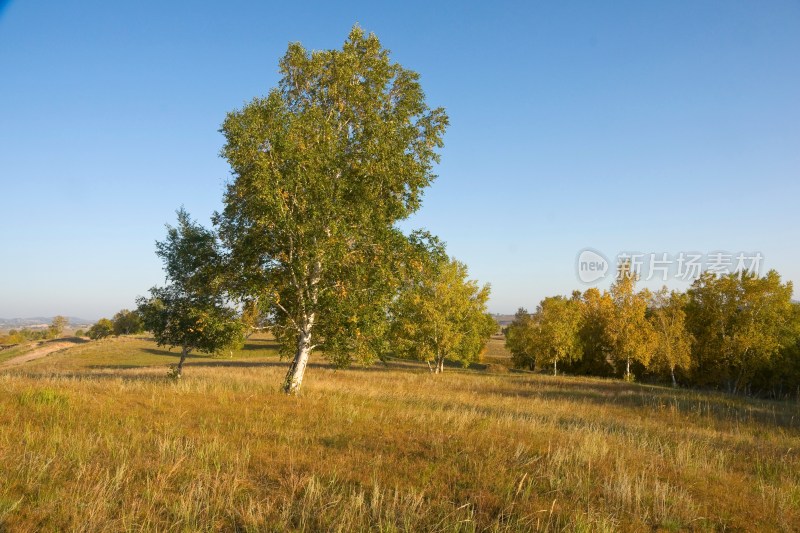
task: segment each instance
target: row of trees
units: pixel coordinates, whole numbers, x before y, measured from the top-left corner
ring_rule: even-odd
[[[10,345],[17,344],[28,341],[53,339],[59,337],[64,331],[69,324],[69,320],[65,316],[58,315],[53,318],[50,325],[46,328],[39,328],[35,329],[25,328],[18,330],[12,329],[5,335],[0,336],[0,345]]]
[[[428,108],[417,74],[393,62],[377,38],[354,26],[341,50],[308,51],[298,43],[291,44],[280,63],[281,79],[277,88],[228,115],[221,128],[226,141],[222,151],[233,172],[223,199],[224,209],[213,216],[213,231],[197,225],[183,209],[178,214],[178,224],[156,248],[167,273],[167,286],[151,288],[150,296],[137,301],[144,323],[159,343],[183,349],[176,375],[190,350],[215,351],[240,339],[250,327],[267,327],[291,361],[282,389],[291,394],[300,389],[311,352],[319,347],[330,361],[341,367],[357,362],[368,364],[395,352],[428,360],[439,373],[446,358],[467,361],[476,357],[491,332],[485,306],[489,289],[468,280],[465,266],[447,257],[439,240],[424,232],[402,233],[396,226],[420,207],[423,191],[436,178],[432,171],[449,120],[443,108]]]
[[[717,276],[708,272],[696,280],[687,292],[635,290],[637,278],[624,263],[610,291],[600,292],[596,287],[569,297],[546,297],[532,314],[521,308],[507,331],[506,343],[518,368],[551,368],[554,374],[561,368],[577,374],[667,380],[674,384],[720,388],[734,393],[759,394],[777,397],[800,393],[800,305],[792,302],[792,283],[782,283],[777,272],[771,271],[762,277],[747,273]]]
[[[345,367],[355,361],[367,364],[392,357],[410,358],[427,361],[433,373],[441,373],[447,360],[467,365],[478,359],[489,337],[498,330],[498,325],[486,308],[490,287],[468,279],[467,267],[447,255],[443,244],[434,237],[417,231],[408,238],[403,272],[395,274],[398,280],[391,298],[386,299],[382,306],[362,304],[360,314],[352,311],[335,323],[340,330],[329,337],[318,336],[316,347],[323,348],[326,357],[339,367]],[[152,332],[157,344],[181,348],[181,356],[171,375],[180,377],[187,356],[193,351],[213,353],[240,345],[253,331],[267,329],[280,341],[281,326],[256,297],[237,302],[231,299],[231,287],[237,285],[239,272],[223,254],[217,236],[191,219],[186,210],[178,210],[178,226],[168,228],[166,240],[157,243],[157,254],[162,258],[168,282],[166,286],[152,288],[149,297],[139,297],[135,313],[143,328]],[[294,346],[285,335],[280,347],[287,355]],[[117,323],[106,320],[108,335]],[[354,289],[341,286],[342,295]],[[334,306],[326,310],[332,314],[340,308]]]
[[[94,340],[98,340],[113,335],[124,335],[140,333],[144,331],[144,324],[140,313],[136,310],[132,311],[124,309],[114,315],[113,319],[102,318],[95,323],[86,332],[80,331],[75,334],[81,336],[85,335]]]
[[[140,313],[124,309],[114,315],[112,319],[103,318],[94,324],[86,331],[79,329],[75,331],[75,336],[81,337],[86,336],[94,340],[101,339],[113,335],[122,335],[139,333],[144,331],[144,326]],[[10,330],[7,335],[0,336],[0,345],[17,344],[25,341],[54,339],[61,336],[69,325],[69,320],[65,317],[60,315],[53,318],[51,324],[45,329],[32,329]]]

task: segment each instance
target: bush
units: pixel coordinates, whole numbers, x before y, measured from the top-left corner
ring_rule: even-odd
[[[87,333],[90,339],[94,340],[98,340],[109,336],[114,333],[114,327],[112,321],[106,318],[102,318],[89,329]]]

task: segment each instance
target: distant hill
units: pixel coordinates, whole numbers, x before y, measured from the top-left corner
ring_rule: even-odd
[[[45,327],[51,324],[53,317],[32,317],[28,318],[12,318],[10,319],[0,318],[0,329],[17,329],[28,328]],[[88,326],[96,322],[76,317],[67,317],[70,326],[75,327]]]
[[[510,314],[492,314],[493,317],[498,323],[502,328],[512,323],[514,319],[514,314],[508,315]]]

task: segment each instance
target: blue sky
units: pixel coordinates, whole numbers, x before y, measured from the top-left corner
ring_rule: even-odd
[[[426,193],[423,207],[403,228],[425,227],[447,241],[449,252],[468,264],[473,277],[492,284],[491,311],[511,313],[521,306],[533,308],[542,297],[585,288],[576,277],[576,255],[588,246],[612,258],[620,251],[678,253],[682,251],[761,252],[765,268],[776,268],[784,278],[800,284],[800,208],[800,2],[718,2],[384,3],[142,2],[0,2],[0,231],[0,317],[65,314],[94,319],[134,305],[134,298],[164,279],[153,247],[181,204],[204,224],[220,203],[229,168],[218,155],[223,140],[217,131],[226,113],[277,84],[277,62],[291,40],[315,49],[340,47],[354,22],[377,34],[397,62],[420,73],[430,105],[446,107],[451,119],[437,181]]]

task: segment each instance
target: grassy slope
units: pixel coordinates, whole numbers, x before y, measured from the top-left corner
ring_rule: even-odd
[[[37,343],[31,342],[26,342],[14,346],[0,351],[0,363],[18,356],[23,355],[32,349]]]
[[[0,528],[113,530],[296,529],[472,530],[476,529],[607,530],[697,529],[791,530],[800,527],[800,425],[798,405],[756,401],[603,380],[450,369],[443,376],[431,376],[421,365],[408,364],[336,371],[317,360],[310,366],[301,398],[287,398],[277,391],[286,369],[268,340],[255,340],[231,358],[193,358],[181,384],[168,383],[163,376],[177,354],[162,352],[145,339],[121,338],[79,346],[0,375]],[[492,362],[502,359],[494,344]]]

